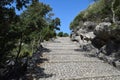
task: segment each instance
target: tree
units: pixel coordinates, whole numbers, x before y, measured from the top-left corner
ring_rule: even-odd
[[[13,50],[14,50],[19,53],[20,49],[21,48],[17,49],[16,49],[18,45],[18,42],[21,37],[21,33],[19,29],[18,31],[18,27],[17,22],[21,21],[20,20],[19,16],[16,14],[15,9],[15,8],[19,10],[23,9],[21,8],[28,6],[26,5],[33,2],[31,0],[27,1],[29,0],[26,1],[20,0],[0,0],[0,69],[3,68],[5,69],[2,69],[6,71],[3,73],[5,77],[6,78],[8,79],[8,76],[13,74],[9,73],[11,69],[8,68],[8,64],[11,60],[15,60],[16,57],[14,57],[13,52],[14,54]],[[4,76],[2,75],[0,75],[0,79],[1,78]],[[16,68],[12,66],[12,69],[14,69]],[[15,72],[14,74],[16,74]],[[2,80],[4,80],[3,78]]]
[[[62,37],[68,37],[70,35],[68,33],[60,32],[57,34],[57,36]]]
[[[47,19],[46,21],[46,17],[48,14],[52,9],[50,6],[42,3],[38,2],[38,0],[29,0],[29,3],[28,1],[18,0],[1,0],[0,3],[0,14],[1,12],[0,19],[0,33],[0,54],[0,68],[7,68],[6,70],[6,75],[4,75],[7,79],[10,75],[17,75],[17,73],[15,73],[19,71],[19,70],[17,71],[18,67],[23,67],[24,64],[21,61],[22,58],[27,57],[28,57],[28,54],[31,54],[37,50],[37,46],[38,48],[41,44],[40,43],[47,37],[47,39],[51,38],[51,34],[52,36],[52,38],[55,32],[55,28],[59,25],[60,25],[60,18],[59,20],[55,20],[54,25],[56,27],[51,28],[50,26],[52,23],[53,19],[49,20],[51,21],[49,23]],[[20,10],[24,7],[26,7],[27,11],[26,9],[20,16],[16,15],[15,10],[16,7],[19,11]],[[7,65],[11,60],[16,62],[14,64],[12,69],[10,69],[6,67],[9,65]],[[16,3],[16,5],[17,6],[13,7],[12,3]],[[14,74],[11,72],[15,71]],[[48,38],[47,36],[48,34],[49,36]],[[0,79],[1,77],[2,75],[0,75]],[[28,4],[30,5],[27,5]]]
[[[91,5],[85,10],[79,13],[74,19],[71,23],[70,25],[70,29],[73,30],[74,30],[74,28],[78,27],[76,26],[82,27],[80,25],[80,21],[84,21],[82,22],[87,21],[93,21],[98,23],[102,21],[103,19],[108,18],[114,23],[116,22],[116,18],[120,19],[119,15],[120,17],[120,0],[92,0],[96,2]]]
[[[68,33],[64,33],[63,35],[64,37],[68,37],[70,35]]]
[[[110,6],[112,14],[112,22],[115,23],[116,23],[116,15],[117,13],[115,12],[119,11],[119,9],[120,1],[118,0],[105,0],[105,4],[107,7],[109,2],[110,4]],[[96,0],[98,1],[100,0]],[[119,13],[118,12],[118,14],[119,14]]]
[[[63,37],[63,32],[59,32],[57,36],[62,37]]]
[[[112,12],[113,16],[112,19],[114,24],[116,22],[115,17],[114,5],[116,0],[113,0],[111,7]]]
[[[0,19],[0,33],[1,31],[0,36],[0,40],[1,38],[0,43],[0,56],[1,54],[0,59],[1,63],[0,61],[0,66],[4,66],[5,65],[4,63],[6,62],[6,58],[8,58],[8,56],[11,52],[16,46],[17,41],[20,37],[19,32],[16,31],[17,28],[16,23],[19,22],[19,17],[20,16],[16,15],[15,10],[16,7],[19,11],[20,10],[24,7],[29,3],[30,3],[30,0],[29,1],[13,0],[0,0],[0,14],[1,12]],[[13,3],[17,4],[16,5],[14,8]]]
[[[22,13],[20,17],[21,21],[19,24],[20,26],[22,23],[23,28],[22,26],[22,31],[21,31],[23,35],[22,36],[24,37],[23,42],[25,44],[32,46],[31,48],[32,52],[36,50],[38,46],[39,47],[41,45],[40,43],[44,40],[49,40],[49,39],[54,37],[56,32],[55,31],[56,28],[59,28],[56,26],[60,25],[60,19],[58,18],[53,19],[49,18],[52,16],[48,16],[50,11],[53,9],[48,5],[42,4],[44,3],[35,2],[34,3],[29,6],[28,6],[27,10]],[[47,20],[48,19],[50,20]]]
[[[60,26],[60,19],[58,17],[54,19],[50,22],[50,27],[53,29],[59,30],[61,29],[57,26]]]

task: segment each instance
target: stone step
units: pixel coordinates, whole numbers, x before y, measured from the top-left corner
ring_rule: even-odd
[[[98,58],[85,56],[78,54],[80,55],[44,55],[44,58],[46,58],[50,61],[47,62],[87,62],[85,61],[89,62],[87,61],[91,62],[94,61],[92,62],[96,62],[100,61],[101,63],[101,60],[97,59]]]
[[[101,76],[89,77],[79,78],[67,79],[59,79],[62,80],[119,80],[120,79],[120,75],[113,75],[109,76]]]
[[[76,49],[71,49],[67,48],[69,49],[65,48],[67,49],[53,49],[50,51],[57,52],[63,52],[63,51],[67,52],[71,51],[71,52],[75,50]]]
[[[47,42],[45,45],[46,48],[50,49],[50,52],[44,52],[43,55],[43,59],[46,58],[49,60],[47,61],[46,61],[42,64],[40,64],[40,67],[44,69],[44,71],[45,75],[41,75],[44,77],[42,78],[38,79],[40,80],[120,80],[120,71],[115,68],[116,67],[111,66],[104,62],[103,62],[95,57],[93,52],[84,52],[81,50],[80,49],[79,44],[75,42],[71,42],[69,38],[67,37],[68,38],[62,37],[64,38],[59,37],[53,42]],[[53,75],[50,77],[45,77],[46,75],[47,74]]]
[[[119,76],[120,79],[120,71],[119,71],[113,67],[108,65],[108,64],[100,62],[93,62],[95,63],[91,62],[93,63],[89,62],[82,62],[84,63],[80,62],[81,63],[74,62],[71,62],[67,63],[52,63],[54,64],[50,63],[46,63],[41,66],[42,67],[44,67],[45,71],[43,71],[47,74],[53,74],[53,76],[48,79],[45,80],[62,80],[62,79],[64,80],[69,79],[67,80],[71,79],[70,80],[79,78],[83,78],[90,77],[88,78],[94,77],[98,77],[103,76],[107,77],[108,76],[113,76],[113,75],[115,76]],[[117,80],[113,78],[111,78],[114,80]],[[104,80],[108,80],[110,79],[106,79]]]
[[[75,55],[86,54],[85,52],[79,52],[67,51],[61,51],[57,52],[53,51],[51,52],[45,52],[42,54],[49,55]],[[54,53],[53,54],[53,52],[54,52]]]
[[[95,56],[94,53],[84,52],[77,51],[71,50],[64,50],[63,52],[62,48],[60,52],[60,50],[52,50],[49,52],[45,52],[42,54],[49,55],[82,55],[90,57],[88,56],[93,57]]]
[[[74,52],[76,53],[72,52],[67,53],[65,52],[60,52],[62,53],[58,52],[53,52],[55,53],[49,52],[50,53],[47,52],[42,54],[44,55],[42,56],[50,56],[48,55],[52,56],[57,55],[57,56],[66,55],[67,56],[72,55],[70,56],[75,55],[81,56],[79,55],[85,55],[85,56],[87,55],[83,52],[84,53]],[[90,57],[94,57],[94,55],[90,55]]]
[[[50,44],[46,44],[46,47],[49,46],[47,47],[52,46],[52,47],[59,46],[77,46],[78,48],[79,44],[74,43],[76,44],[66,43],[61,43],[63,44],[57,43],[52,43]]]
[[[45,44],[48,46],[71,46],[72,45],[73,46],[75,44],[67,43],[60,43],[62,44],[58,43],[53,43],[51,44]]]
[[[73,50],[77,48],[78,47],[47,47],[48,49],[55,50],[67,50],[65,49],[69,50]]]
[[[79,46],[73,45],[48,45],[45,47],[77,47]]]

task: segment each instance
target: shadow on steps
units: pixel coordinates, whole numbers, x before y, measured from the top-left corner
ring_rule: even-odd
[[[48,59],[43,57],[43,53],[46,52],[51,52],[51,50],[43,47],[39,47],[41,48],[38,48],[37,52],[34,53],[30,60],[28,64],[28,68],[26,76],[26,79],[24,80],[35,80],[33,79],[38,80],[40,78],[48,78],[53,76],[53,74],[47,74],[43,71],[46,69],[42,68],[41,67],[42,63],[45,63],[43,62],[48,61]]]

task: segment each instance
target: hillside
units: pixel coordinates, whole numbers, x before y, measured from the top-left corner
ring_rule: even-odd
[[[119,61],[120,59],[120,15],[120,1],[118,0],[97,0],[96,2],[91,5],[85,10],[79,13],[74,19],[71,23],[70,26],[71,32],[72,30],[71,36],[70,36],[72,41],[76,41],[79,42],[81,48],[86,51],[90,51],[94,48],[89,47],[92,46],[97,49],[95,52],[98,57],[101,58],[106,61],[110,63],[112,63],[112,65],[116,66],[116,62],[120,63]]]

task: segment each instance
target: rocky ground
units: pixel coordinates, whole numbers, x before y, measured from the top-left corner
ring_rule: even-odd
[[[53,42],[49,42],[45,45],[43,46],[50,50],[49,52],[45,52],[44,51],[42,59],[47,59],[49,60],[37,66],[41,66],[40,67],[45,70],[44,71],[45,75],[40,76],[43,77],[38,79],[40,80],[120,80],[120,71],[118,70],[114,67],[106,63],[101,60],[100,60],[93,55],[95,53],[89,52],[90,51],[85,52],[81,50],[80,49],[79,44],[75,42],[72,42],[69,37],[64,38],[64,37],[62,38],[58,38]],[[46,74],[49,75],[51,76],[46,76]]]

